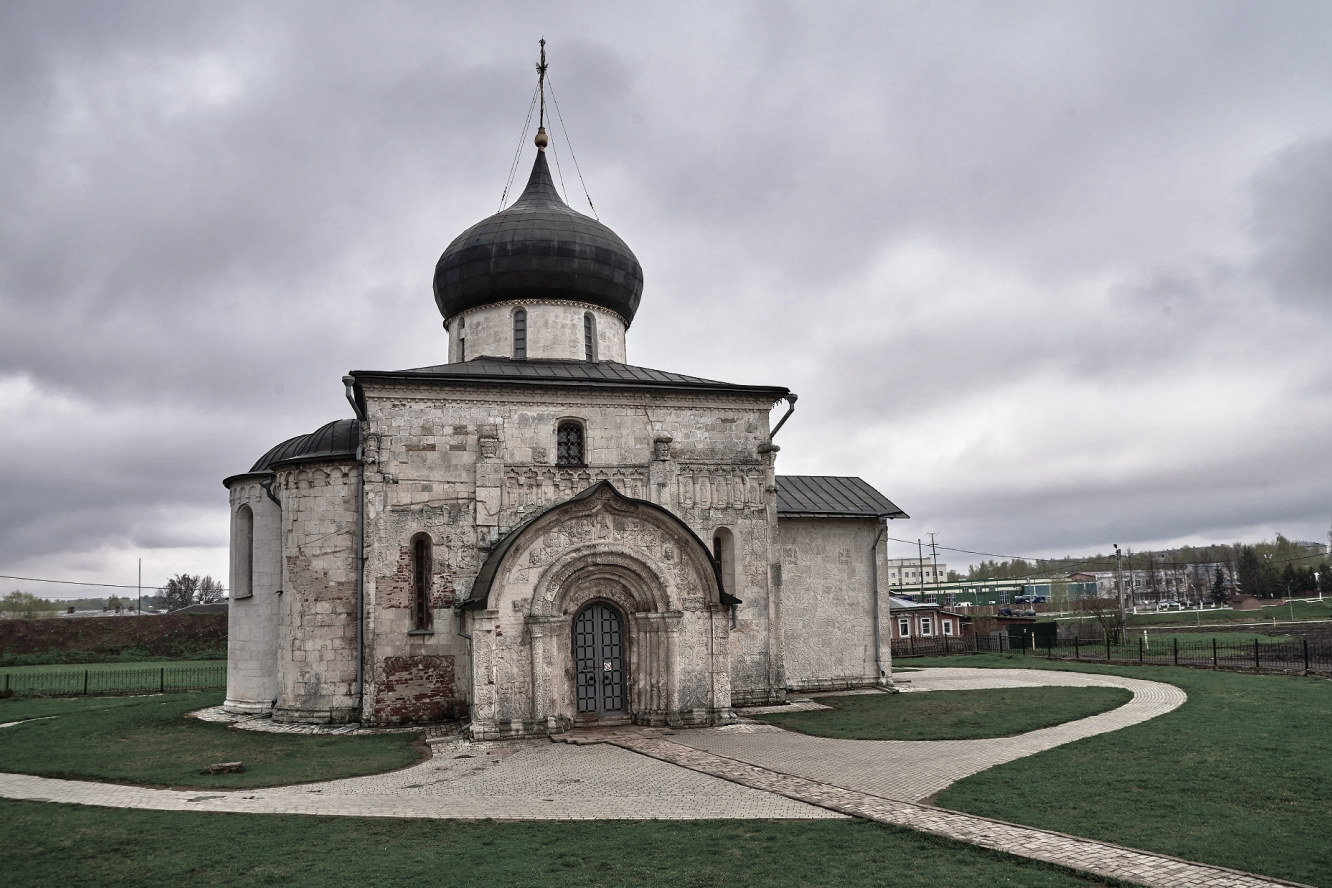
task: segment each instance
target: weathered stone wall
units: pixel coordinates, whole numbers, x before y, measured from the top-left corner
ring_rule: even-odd
[[[449,326],[449,362],[463,360],[464,353],[459,344],[460,333],[466,337],[465,359],[469,360],[484,356],[511,358],[513,354],[513,312],[522,307],[527,313],[527,359],[544,359],[585,360],[584,315],[593,314],[596,335],[595,360],[626,362],[625,322],[618,314],[596,306],[579,302],[547,301],[502,302],[470,310],[451,319]]]
[[[357,468],[353,463],[343,462],[299,465],[278,470],[275,486],[281,504],[283,535],[283,593],[281,597],[278,672],[279,685],[275,721],[341,723],[355,719],[358,689],[356,685],[357,493]]]
[[[228,588],[233,591],[228,610],[228,680],[225,707],[232,712],[268,712],[278,695],[278,676],[277,672],[280,598],[276,593],[281,587],[282,571],[281,546],[281,513],[277,506],[265,495],[256,476],[236,480],[229,489],[231,516],[231,562]],[[253,516],[252,535],[252,564],[250,586],[247,590],[241,573],[245,566],[240,514],[243,506],[249,508]]]
[[[774,626],[775,494],[772,451],[766,449],[770,404],[750,396],[692,395],[687,393],[421,384],[413,382],[364,380],[369,415],[364,429],[367,465],[367,623],[374,667],[366,674],[372,685],[380,681],[381,664],[387,657],[453,657],[455,687],[476,709],[486,704],[494,682],[531,674],[530,660],[517,665],[510,653],[489,661],[477,653],[471,661],[455,615],[444,607],[468,591],[491,546],[512,528],[604,479],[626,495],[658,503],[680,516],[707,547],[716,528],[728,527],[735,540],[735,588],[727,590],[743,600],[734,632],[729,630],[729,675],[706,678],[709,688],[719,681],[748,703],[781,698],[785,684],[781,669],[781,640]],[[409,636],[404,549],[415,532],[430,532],[434,555],[432,586],[440,595],[431,637]],[[588,466],[555,466],[557,426],[568,418],[585,424]],[[505,615],[478,613],[469,618],[478,649],[489,632],[506,632]],[[490,719],[532,719],[495,699]],[[691,638],[709,638],[729,615],[715,614],[708,617],[709,629],[690,628]],[[476,670],[475,681],[466,677],[469,661]],[[696,618],[686,614],[682,628]]]
[[[873,685],[880,679],[875,662],[871,547],[879,530],[875,520],[783,519],[778,523],[783,577],[781,622],[787,686],[795,690],[822,690]],[[889,673],[890,618],[887,594],[880,576],[880,648],[883,671]],[[881,540],[875,553],[882,569],[886,548]]]

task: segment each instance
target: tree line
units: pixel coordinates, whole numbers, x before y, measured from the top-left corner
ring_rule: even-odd
[[[117,611],[136,608],[138,601],[137,596],[112,594],[106,598],[86,598],[70,600],[51,600],[16,590],[0,598],[0,619],[37,619],[53,617],[70,606],[80,610],[105,610]],[[208,575],[177,574],[156,590],[155,594],[144,597],[144,606],[167,611],[174,611],[193,604],[210,604],[225,601],[226,591],[222,584]]]
[[[1143,575],[1148,581],[1147,593],[1181,592],[1196,600],[1206,597],[1221,603],[1240,593],[1272,598],[1332,592],[1332,570],[1325,552],[1277,534],[1274,540],[1251,544],[1235,543],[1140,552],[1125,550],[1121,566],[1126,576]],[[970,568],[968,580],[1056,577],[1078,572],[1114,571],[1118,563],[1114,555],[1097,554],[1093,556],[1037,559],[986,560]]]

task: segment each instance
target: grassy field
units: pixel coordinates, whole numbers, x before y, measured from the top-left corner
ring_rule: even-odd
[[[1271,625],[1274,619],[1279,623],[1313,620],[1332,620],[1332,597],[1322,599],[1294,599],[1290,602],[1279,606],[1263,607],[1258,610],[1241,611],[1224,609],[1205,609],[1201,611],[1174,611],[1131,614],[1132,626],[1137,628],[1162,626],[1218,624],[1222,626],[1247,623]],[[1071,620],[1062,618],[1057,621],[1062,625],[1072,621],[1095,622],[1088,617]]]
[[[119,887],[166,888],[244,885],[324,886],[349,882],[368,888],[422,884],[441,886],[503,885],[509,888],[612,886],[691,888],[771,886],[845,886],[849,888],[968,888],[1005,885],[1026,888],[1084,888],[1121,883],[1084,877],[1047,865],[867,821],[467,822],[152,812],[0,800],[0,818],[6,825],[6,841],[0,844],[0,869],[7,884],[29,888]]]
[[[221,691],[110,698],[12,698],[0,701],[0,723],[34,719],[0,730],[0,771],[55,777],[100,780],[166,786],[239,789],[339,778],[393,770],[417,762],[424,753],[412,745],[416,735],[408,733],[352,737],[274,734],[232,730],[228,726],[184,717],[186,712],[222,703]],[[245,772],[212,776],[201,773],[209,763],[243,761]]]
[[[912,665],[931,665],[1050,669],[1111,674],[1169,682],[1188,692],[1189,701],[1178,709],[1140,725],[1083,740],[975,774],[944,791],[934,801],[944,807],[1332,888],[1332,760],[1327,739],[1332,736],[1332,682],[1316,678],[1226,673],[1183,668],[1082,666],[1002,654],[914,661]]]
[[[833,710],[765,714],[754,717],[785,729],[816,736],[860,740],[952,740],[1006,737],[1094,715],[1127,703],[1133,695],[1127,690],[1115,688],[1036,687],[1032,688],[946,691],[921,693],[852,695],[815,698]]]
[[[225,666],[226,660],[222,659],[163,660],[34,665],[26,666],[0,667],[0,683],[4,674],[19,675],[57,673],[75,673],[80,675],[86,670],[93,672],[129,672],[163,669],[181,669]]]

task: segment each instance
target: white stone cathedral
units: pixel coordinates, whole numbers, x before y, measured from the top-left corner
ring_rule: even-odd
[[[464,231],[445,250],[435,270],[434,293],[448,336],[448,363],[409,370],[353,372],[343,379],[354,416],[283,442],[262,456],[249,471],[226,479],[232,519],[227,709],[291,722],[384,725],[459,720],[478,739],[560,733],[581,724],[718,725],[734,720],[733,706],[780,702],[789,691],[848,688],[890,683],[889,612],[877,584],[885,563],[884,526],[905,513],[858,477],[779,476],[770,411],[797,398],[784,387],[729,384],[629,365],[624,342],[644,290],[641,264],[614,231],[566,206],[553,186],[539,129],[537,157],[525,190],[511,206]]]

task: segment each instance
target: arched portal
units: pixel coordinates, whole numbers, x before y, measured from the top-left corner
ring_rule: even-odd
[[[580,717],[620,713],[625,709],[624,678],[625,644],[624,623],[618,611],[607,603],[596,601],[583,608],[574,620],[573,631],[573,649],[577,710]]]

